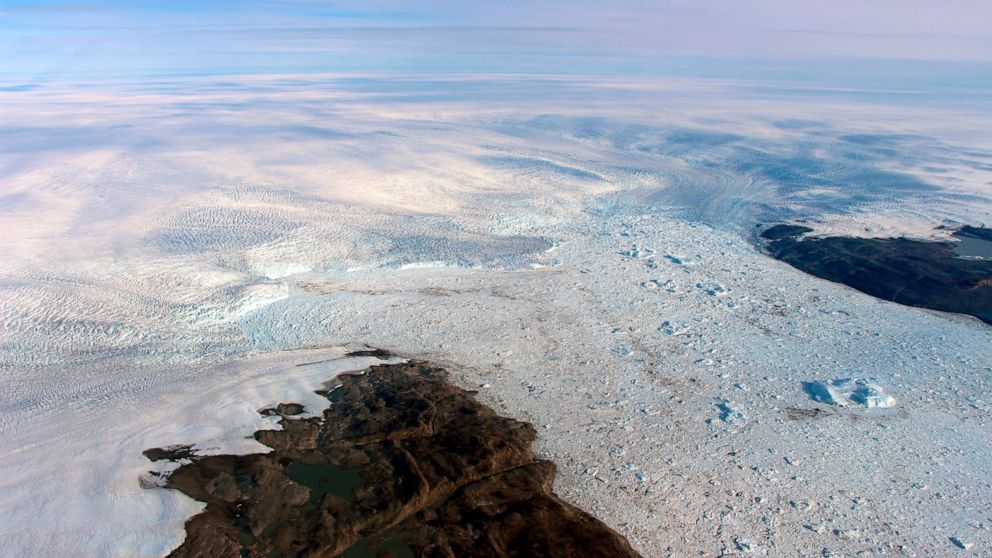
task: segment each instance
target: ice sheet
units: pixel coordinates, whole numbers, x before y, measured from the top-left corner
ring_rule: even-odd
[[[169,470],[169,464],[152,463],[141,454],[145,449],[191,443],[199,454],[264,452],[268,449],[251,438],[256,430],[278,428],[277,417],[262,417],[257,410],[283,401],[304,403],[306,417],[321,413],[329,401],[312,392],[341,372],[360,370],[381,360],[368,357],[347,357],[344,349],[302,350],[258,356],[198,371],[195,377],[148,386],[137,385],[112,393],[115,402],[63,408],[52,416],[30,416],[13,431],[4,429],[4,450],[0,456],[0,531],[4,555],[119,556],[162,556],[183,540],[183,522],[203,507],[175,491],[143,488],[140,481],[151,471]],[[170,374],[167,369],[147,373]]]
[[[685,554],[731,546],[735,536],[793,555],[807,548],[876,553],[903,545],[920,555],[939,554],[953,535],[985,546],[989,447],[989,331],[977,321],[883,303],[767,260],[749,242],[756,223],[805,218],[826,233],[932,236],[940,224],[990,224],[991,115],[975,103],[889,103],[870,95],[781,90],[740,82],[517,76],[440,76],[423,83],[408,76],[235,76],[220,90],[207,77],[84,84],[52,83],[0,91],[0,388],[0,555],[159,555],[180,540],[182,523],[198,506],[173,494],[138,489],[148,447],[190,442],[247,451],[258,447],[239,437],[268,422],[254,411],[279,400],[313,402],[312,382],[367,360],[286,369],[301,353],[257,353],[364,342],[457,365],[461,381],[483,385],[488,404],[540,427],[539,447],[561,467],[559,491],[623,531],[644,554],[667,546]],[[870,371],[900,398],[891,422],[811,413],[801,381]]]

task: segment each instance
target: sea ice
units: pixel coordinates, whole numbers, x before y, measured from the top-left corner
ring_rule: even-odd
[[[674,324],[666,320],[660,324],[658,331],[667,335],[676,336],[682,335],[688,333],[690,326],[687,324]]]
[[[885,408],[894,406],[896,402],[894,397],[885,393],[883,388],[872,379],[841,378],[828,381],[815,381],[807,384],[806,389],[813,399],[820,402],[843,407],[853,404],[868,408]]]
[[[729,400],[720,400],[717,405],[720,412],[720,419],[724,422],[731,424],[744,424],[747,420],[747,415],[743,412],[732,405]]]
[[[621,255],[632,258],[641,259],[649,258],[654,256],[655,252],[653,249],[635,244],[634,246],[628,249],[621,251]]]
[[[697,287],[710,296],[721,297],[726,296],[728,293],[727,289],[717,282],[711,281],[697,283]]]
[[[954,536],[950,537],[950,541],[957,547],[963,550],[968,550],[973,547],[973,543],[967,542],[958,537]]]

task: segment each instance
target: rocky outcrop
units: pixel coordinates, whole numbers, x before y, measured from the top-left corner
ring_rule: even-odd
[[[536,435],[531,425],[499,416],[465,391],[448,384],[443,370],[421,362],[375,366],[362,374],[339,376],[340,384],[326,394],[332,403],[322,418],[287,418],[301,409],[285,404],[263,411],[283,415],[281,431],[258,431],[255,438],[274,450],[267,454],[197,457],[171,474],[167,485],[207,504],[205,511],[187,522],[187,539],[171,556],[308,556],[379,557],[637,556],[627,542],[617,533],[588,514],[560,500],[550,489],[556,471],[553,463],[535,458],[530,447]],[[149,457],[168,458],[169,451],[149,450]]]
[[[961,258],[955,251],[955,243],[896,238],[824,237],[804,236],[813,229],[795,225],[775,225],[761,234],[769,254],[809,274],[846,285],[875,297],[905,305],[972,315],[992,326],[992,259]],[[952,233],[956,238],[989,241],[992,234],[987,228],[964,227]]]

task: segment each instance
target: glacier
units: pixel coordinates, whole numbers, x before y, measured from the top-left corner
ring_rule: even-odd
[[[621,531],[646,556],[666,548],[678,555],[746,545],[783,556],[825,547],[836,553],[944,554],[951,536],[988,549],[992,359],[992,329],[972,318],[899,306],[808,276],[759,252],[752,237],[757,223],[802,220],[835,235],[946,237],[939,225],[992,225],[992,115],[982,103],[878,102],[876,96],[764,90],[722,80],[444,76],[419,85],[405,76],[230,77],[223,89],[206,76],[144,82],[108,81],[95,90],[63,83],[0,90],[0,353],[0,555],[158,556],[179,544],[183,523],[200,505],[174,493],[142,489],[139,482],[154,466],[140,454],[146,448],[193,441],[210,453],[261,451],[242,436],[273,424],[256,410],[281,401],[299,401],[315,412],[319,382],[376,360],[346,357],[344,347],[364,344],[445,364],[488,406],[539,426],[537,450],[560,465],[556,491]],[[866,371],[899,398],[893,409],[840,409],[810,401],[803,381],[861,375]],[[489,87],[512,88],[517,95],[475,95]],[[746,420],[718,420],[727,408]]]

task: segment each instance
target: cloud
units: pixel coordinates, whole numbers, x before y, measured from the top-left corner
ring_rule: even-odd
[[[822,57],[992,61],[992,3],[964,0],[936,3],[919,0],[866,2],[843,0],[821,4],[758,0],[714,4],[682,0],[603,2],[583,1],[534,3],[513,1],[487,5],[459,2],[383,2],[371,7],[359,2],[340,2],[331,7],[319,2],[161,2],[137,3],[106,0],[85,5],[17,2],[5,6],[5,24],[0,31],[0,47],[8,54],[7,75],[59,75],[225,73],[231,68],[254,73],[317,71],[520,71],[564,74],[586,66],[619,74],[649,70],[658,58],[688,55],[779,58]]]

